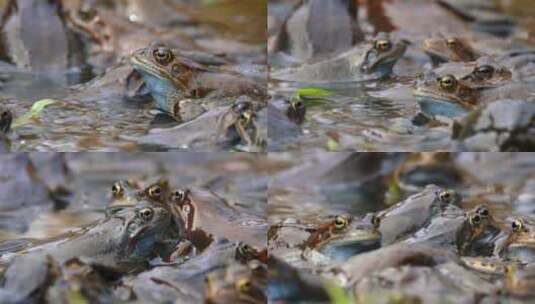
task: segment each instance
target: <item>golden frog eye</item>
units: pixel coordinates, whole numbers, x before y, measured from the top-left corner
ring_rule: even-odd
[[[450,91],[454,89],[455,89],[456,85],[457,85],[457,81],[454,76],[450,75],[447,75],[443,77],[438,79],[438,82],[441,89]]]
[[[116,197],[120,197],[124,194],[124,190],[121,185],[120,182],[117,182],[113,184],[112,187],[111,192],[112,190],[112,196],[118,198]]]
[[[251,108],[251,104],[249,102],[245,101],[239,101],[235,103],[234,103],[231,108],[235,113],[239,114],[244,112]]]
[[[344,229],[348,224],[348,219],[342,216],[336,216],[334,222],[335,228],[338,229]]]
[[[373,215],[371,219],[371,221],[372,225],[376,228],[379,228],[380,227],[381,219],[375,215]]]
[[[236,287],[238,291],[243,292],[247,292],[249,291],[251,287],[251,283],[249,279],[245,278],[241,278],[236,281]]]
[[[244,124],[244,126],[248,125],[254,115],[250,112],[248,111],[246,111],[240,114],[240,120],[243,126]]]
[[[162,65],[166,65],[172,61],[173,57],[172,51],[169,48],[161,46],[153,50],[153,55],[155,59],[158,63]]]
[[[301,109],[304,108],[304,103],[300,100],[295,100],[297,101],[292,101],[291,104],[292,107],[297,110],[297,109]]]
[[[470,216],[469,220],[471,225],[474,226],[476,226],[480,224],[482,219],[481,220],[481,216],[479,214],[475,214],[475,215]]]
[[[178,190],[173,191],[171,199],[176,202],[181,203],[185,202],[187,198],[189,191],[187,190],[180,189]]]
[[[450,203],[453,195],[451,190],[442,190],[444,191],[440,191],[438,195],[440,201],[446,203]]]
[[[484,65],[479,67],[478,67],[474,70],[474,74],[479,78],[486,79],[491,78],[494,72],[495,71],[493,67],[489,65]]]
[[[161,196],[162,192],[162,190],[160,186],[158,185],[154,185],[149,188],[148,193],[150,198],[157,199]]]
[[[488,217],[489,215],[489,211],[486,207],[482,206],[480,208],[479,206],[476,212],[481,216],[484,217]]]
[[[453,38],[448,38],[447,40],[446,38],[446,43],[449,48],[455,48],[457,45],[457,39]]]
[[[145,208],[144,208],[139,211],[139,216],[145,221],[150,221],[152,218],[154,214],[154,212],[152,208],[147,208],[149,207]]]
[[[389,51],[392,47],[392,43],[388,40],[377,40],[375,43],[375,47],[378,51],[383,52]]]
[[[250,255],[253,251],[253,249],[250,245],[246,244],[240,243],[237,249],[238,253],[242,256],[246,256]]]
[[[511,226],[513,230],[513,231],[518,232],[522,230],[524,225],[521,219],[516,219],[512,222]]]

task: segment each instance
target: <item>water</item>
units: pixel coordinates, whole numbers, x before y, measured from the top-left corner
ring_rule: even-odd
[[[162,123],[156,118],[160,112],[154,109],[151,99],[131,100],[126,97],[126,84],[132,71],[128,61],[128,47],[132,51],[138,48],[145,47],[152,41],[167,39],[174,40],[184,34],[196,42],[199,48],[206,52],[223,54],[233,61],[242,64],[261,63],[266,60],[262,47],[264,43],[266,6],[264,1],[255,1],[254,5],[243,6],[241,2],[229,1],[185,4],[181,1],[162,1],[158,4],[168,9],[146,13],[148,1],[115,2],[115,13],[136,22],[108,20],[112,25],[120,24],[111,31],[112,39],[123,36],[132,38],[120,40],[113,50],[105,52],[85,37],[85,48],[74,49],[75,55],[88,54],[89,64],[79,69],[32,73],[15,68],[4,63],[0,64],[0,104],[9,108],[17,118],[29,111],[34,103],[43,99],[53,99],[59,102],[44,109],[37,118],[15,130],[11,137],[13,151],[87,151],[119,151],[172,149],[183,150],[182,146],[155,147],[139,143],[137,139],[143,137],[153,128],[175,126],[179,123],[166,121]],[[64,7],[70,7],[74,1],[66,1]],[[248,24],[247,31],[242,31],[244,22]],[[179,25],[180,33],[175,32]]]

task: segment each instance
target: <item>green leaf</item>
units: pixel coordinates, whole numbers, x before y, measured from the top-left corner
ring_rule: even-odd
[[[33,119],[37,118],[42,110],[48,106],[53,104],[57,102],[56,100],[50,99],[45,99],[37,101],[33,104],[30,110],[15,120],[11,128],[15,128],[20,127],[28,123]]]
[[[355,303],[351,296],[348,294],[346,292],[343,288],[333,283],[327,282],[325,284],[324,282],[324,287],[328,294],[332,304],[351,304]]]
[[[403,192],[399,185],[398,181],[397,181],[396,177],[393,176],[389,184],[388,192],[387,193],[385,197],[386,203],[389,206],[394,204],[400,201],[403,194]]]
[[[296,91],[296,97],[302,100],[311,99],[324,99],[334,94],[330,91],[325,89],[310,87],[306,87],[308,88],[301,88]]]
[[[328,142],[327,140],[326,148],[327,150],[332,152],[333,151],[337,151],[337,150],[339,146],[338,142],[331,138],[329,138]]]

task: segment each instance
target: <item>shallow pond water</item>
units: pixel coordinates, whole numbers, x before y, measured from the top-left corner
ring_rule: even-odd
[[[524,298],[515,296],[517,285],[508,285],[508,275],[498,271],[485,274],[485,267],[493,267],[498,260],[475,249],[478,253],[459,253],[454,242],[447,241],[448,230],[457,231],[454,239],[459,240],[464,230],[455,227],[446,211],[417,231],[404,234],[403,230],[426,218],[425,208],[412,212],[412,207],[420,204],[437,189],[454,189],[461,198],[458,204],[467,215],[474,210],[489,212],[498,227],[506,227],[516,218],[533,219],[533,189],[535,160],[533,153],[469,153],[449,154],[431,153],[427,154],[365,153],[270,153],[270,159],[286,163],[286,168],[269,178],[268,218],[272,224],[268,246],[274,257],[293,266],[300,277],[284,276],[274,270],[272,280],[292,284],[301,282],[300,288],[289,289],[286,297],[306,302],[328,298],[321,290],[328,294],[341,285],[339,299],[353,303],[387,303],[402,298],[409,303],[427,303],[457,301],[451,299],[465,299],[472,304],[474,293],[486,301],[496,301],[528,303],[531,295]],[[344,219],[351,221],[364,221],[371,211],[381,218],[378,230],[382,233],[381,249],[366,249],[365,245],[354,245],[355,252],[348,257],[337,259],[350,249],[349,242],[359,242],[359,236]],[[314,245],[311,239],[328,245]],[[285,299],[281,294],[273,293],[277,299]],[[324,284],[324,280],[329,280],[334,285]],[[505,289],[509,291],[507,295],[501,294]],[[319,239],[312,237],[319,232]],[[398,237],[392,240],[392,233]]]
[[[101,15],[99,23],[83,23],[95,13],[83,16],[85,7],[78,11],[79,1],[62,1],[62,7],[65,11],[61,17],[68,31],[76,28],[74,40],[82,46],[68,49],[70,58],[83,57],[84,63],[72,67],[38,71],[17,67],[5,61],[6,54],[0,56],[0,104],[11,110],[15,118],[23,116],[38,101],[48,99],[57,101],[38,113],[34,118],[15,128],[11,137],[12,151],[36,150],[41,151],[77,151],[188,150],[190,143],[162,145],[146,144],[147,140],[138,141],[153,129],[173,127],[179,125],[154,108],[151,96],[145,93],[129,98],[142,81],[135,79],[130,90],[132,68],[129,62],[130,53],[155,41],[170,41],[184,49],[193,49],[222,56],[234,64],[259,66],[265,62],[264,46],[266,5],[264,1],[255,1],[254,5],[243,5],[238,1],[218,1],[194,2],[167,0],[158,1],[157,6],[163,8],[149,12],[150,6],[147,1],[119,1],[110,3],[102,2],[95,5]],[[61,29],[47,28],[45,23],[54,21],[57,16],[43,13],[42,22],[35,25],[42,28],[43,35],[62,36]],[[18,45],[17,38],[4,40],[3,52],[14,58]],[[38,46],[26,45],[30,60],[48,52],[46,48],[37,52]],[[20,18],[27,18],[25,14],[39,14],[39,9],[46,10],[46,4],[40,8],[24,10]],[[231,150],[234,148],[214,147],[219,150]],[[247,24],[247,31],[243,30],[243,24]],[[206,130],[202,133],[208,133],[214,130]]]
[[[269,89],[270,94],[290,99],[304,88],[320,88],[330,91],[326,98],[325,93],[313,102],[304,101],[307,109],[306,118],[301,126],[302,135],[289,140],[285,148],[277,149],[344,151],[348,150],[367,151],[428,151],[465,149],[452,138],[452,128],[453,120],[449,117],[438,117],[438,123],[423,125],[413,121],[422,110],[413,91],[424,74],[434,69],[431,61],[422,48],[424,40],[439,34],[447,38],[462,37],[477,51],[495,58],[521,52],[534,52],[535,42],[528,37],[534,26],[528,24],[530,17],[524,17],[520,12],[526,4],[521,1],[472,2],[468,1],[378,1],[361,3],[358,10],[358,24],[348,28],[344,4],[323,5],[319,2],[310,1],[309,5],[293,6],[292,1],[271,1],[268,26],[270,35],[269,56],[272,74]],[[395,65],[391,74],[383,79],[353,82],[349,79],[342,85],[329,82],[329,77],[335,79],[336,72],[325,69],[312,70],[313,64],[347,56],[347,66],[351,65],[349,54],[361,48],[361,54],[366,51],[366,41],[374,41],[377,32],[390,32],[391,41],[404,40],[408,43],[407,50]],[[308,76],[299,74],[290,82],[277,79],[290,66],[305,69],[310,65],[311,74],[323,74],[324,83],[319,84],[302,78]],[[351,27],[360,29],[362,38],[352,45],[341,38]],[[533,78],[522,80],[522,86],[531,92],[518,98],[531,101],[533,94]],[[528,59],[523,66],[531,76],[535,73],[533,59]],[[460,7],[469,16],[464,19],[451,11]],[[483,105],[494,97],[483,97],[476,102]],[[341,47],[333,51],[328,43],[336,43]],[[314,22],[325,23],[323,28],[314,28]],[[325,11],[324,15],[315,15],[321,7]]]

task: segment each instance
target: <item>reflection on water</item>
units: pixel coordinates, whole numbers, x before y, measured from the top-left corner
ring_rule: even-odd
[[[10,193],[22,187],[32,187],[36,189],[42,186],[42,180],[48,181],[49,187],[60,187],[69,191],[67,196],[63,197],[61,206],[51,202],[47,204],[41,200],[45,197],[35,194],[26,196],[22,206],[12,209],[6,209],[4,204],[0,204],[0,215],[1,220],[0,239],[13,238],[17,236],[44,238],[52,236],[70,229],[83,225],[101,217],[104,209],[111,201],[111,187],[117,180],[137,179],[141,180],[162,177],[168,178],[171,184],[183,187],[192,185],[207,186],[230,200],[239,202],[239,207],[259,216],[265,216],[266,200],[266,174],[270,169],[269,163],[260,155],[244,153],[229,154],[225,153],[155,153],[151,154],[109,153],[77,153],[64,155],[58,154],[30,155],[30,161],[37,170],[37,178],[28,180],[25,171],[11,167],[3,167],[4,171],[1,177],[15,180],[11,185],[0,181],[0,189]],[[0,157],[0,162],[21,162],[21,166],[25,166],[27,156],[23,155],[8,154]],[[7,194],[2,196],[3,201]]]
[[[28,25],[19,31],[17,27],[2,25],[5,32],[10,31],[0,42],[0,54],[12,63],[0,61],[0,105],[8,107],[18,118],[27,112],[35,102],[44,99],[54,99],[60,101],[44,109],[37,118],[16,130],[12,137],[12,150],[51,150],[72,151],[89,150],[108,151],[149,149],[162,150],[138,143],[137,139],[144,136],[154,127],[177,126],[176,122],[170,124],[151,124],[160,112],[154,109],[151,98],[147,98],[140,81],[132,76],[132,69],[129,63],[129,53],[154,41],[171,41],[182,49],[220,55],[230,62],[247,65],[264,63],[266,0],[245,4],[241,1],[186,1],[178,0],[138,1],[100,1],[87,3],[87,7],[77,8],[83,2],[69,1],[34,2],[33,9],[11,11],[9,15],[10,25],[24,19]],[[68,41],[67,57],[50,51],[55,45],[36,45],[32,38],[29,21],[38,33],[57,36]],[[60,69],[37,71],[27,67],[15,66],[15,58],[24,57],[16,55],[24,54],[37,62],[38,66],[45,65],[53,60],[67,61],[69,66]],[[63,9],[58,14],[47,9],[60,5]],[[1,13],[8,1],[0,1]],[[181,149],[181,146],[166,146],[165,149]],[[93,16],[98,16],[98,22],[90,22]],[[43,11],[48,12],[39,18]],[[46,26],[50,23],[57,27]]]
[[[391,41],[406,40],[409,44],[407,50],[394,66],[392,74],[385,79],[363,82],[345,83],[342,88],[339,84],[306,84],[306,75],[296,74],[295,83],[271,79],[269,89],[271,94],[293,97],[300,87],[316,87],[327,88],[332,94],[319,106],[315,104],[308,107],[305,121],[302,126],[303,136],[296,138],[287,145],[286,149],[305,150],[410,151],[451,150],[459,149],[451,138],[451,118],[424,126],[414,124],[413,120],[421,109],[413,93],[421,76],[434,68],[423,48],[423,40],[440,33],[445,37],[461,37],[483,56],[487,54],[494,58],[507,58],[505,54],[534,49],[532,18],[527,16],[535,7],[530,1],[425,1],[419,0],[395,1],[360,1],[356,18],[349,18],[355,9],[343,1],[324,2],[320,1],[310,1],[296,5],[291,1],[270,1],[268,30],[270,34],[269,59],[273,74],[280,75],[280,70],[290,67],[308,67],[318,62],[343,58],[348,59],[347,66],[353,67],[356,79],[360,74],[358,69],[360,61],[355,63],[350,55],[362,49],[363,54],[367,51],[365,41],[374,41],[378,32],[389,32]],[[331,38],[356,28],[364,33],[365,39],[355,41],[350,51],[343,47],[334,51],[324,41],[341,45],[348,44]],[[309,74],[328,75],[334,80],[336,73],[325,67],[316,71],[308,70]],[[534,72],[532,56],[522,65],[531,76]],[[532,88],[532,78],[517,80],[526,88]],[[483,104],[493,100],[494,95],[487,95],[476,103]],[[503,63],[510,69],[517,69],[514,64]],[[314,23],[322,23],[323,27],[313,27]],[[520,98],[529,99],[531,94]]]

